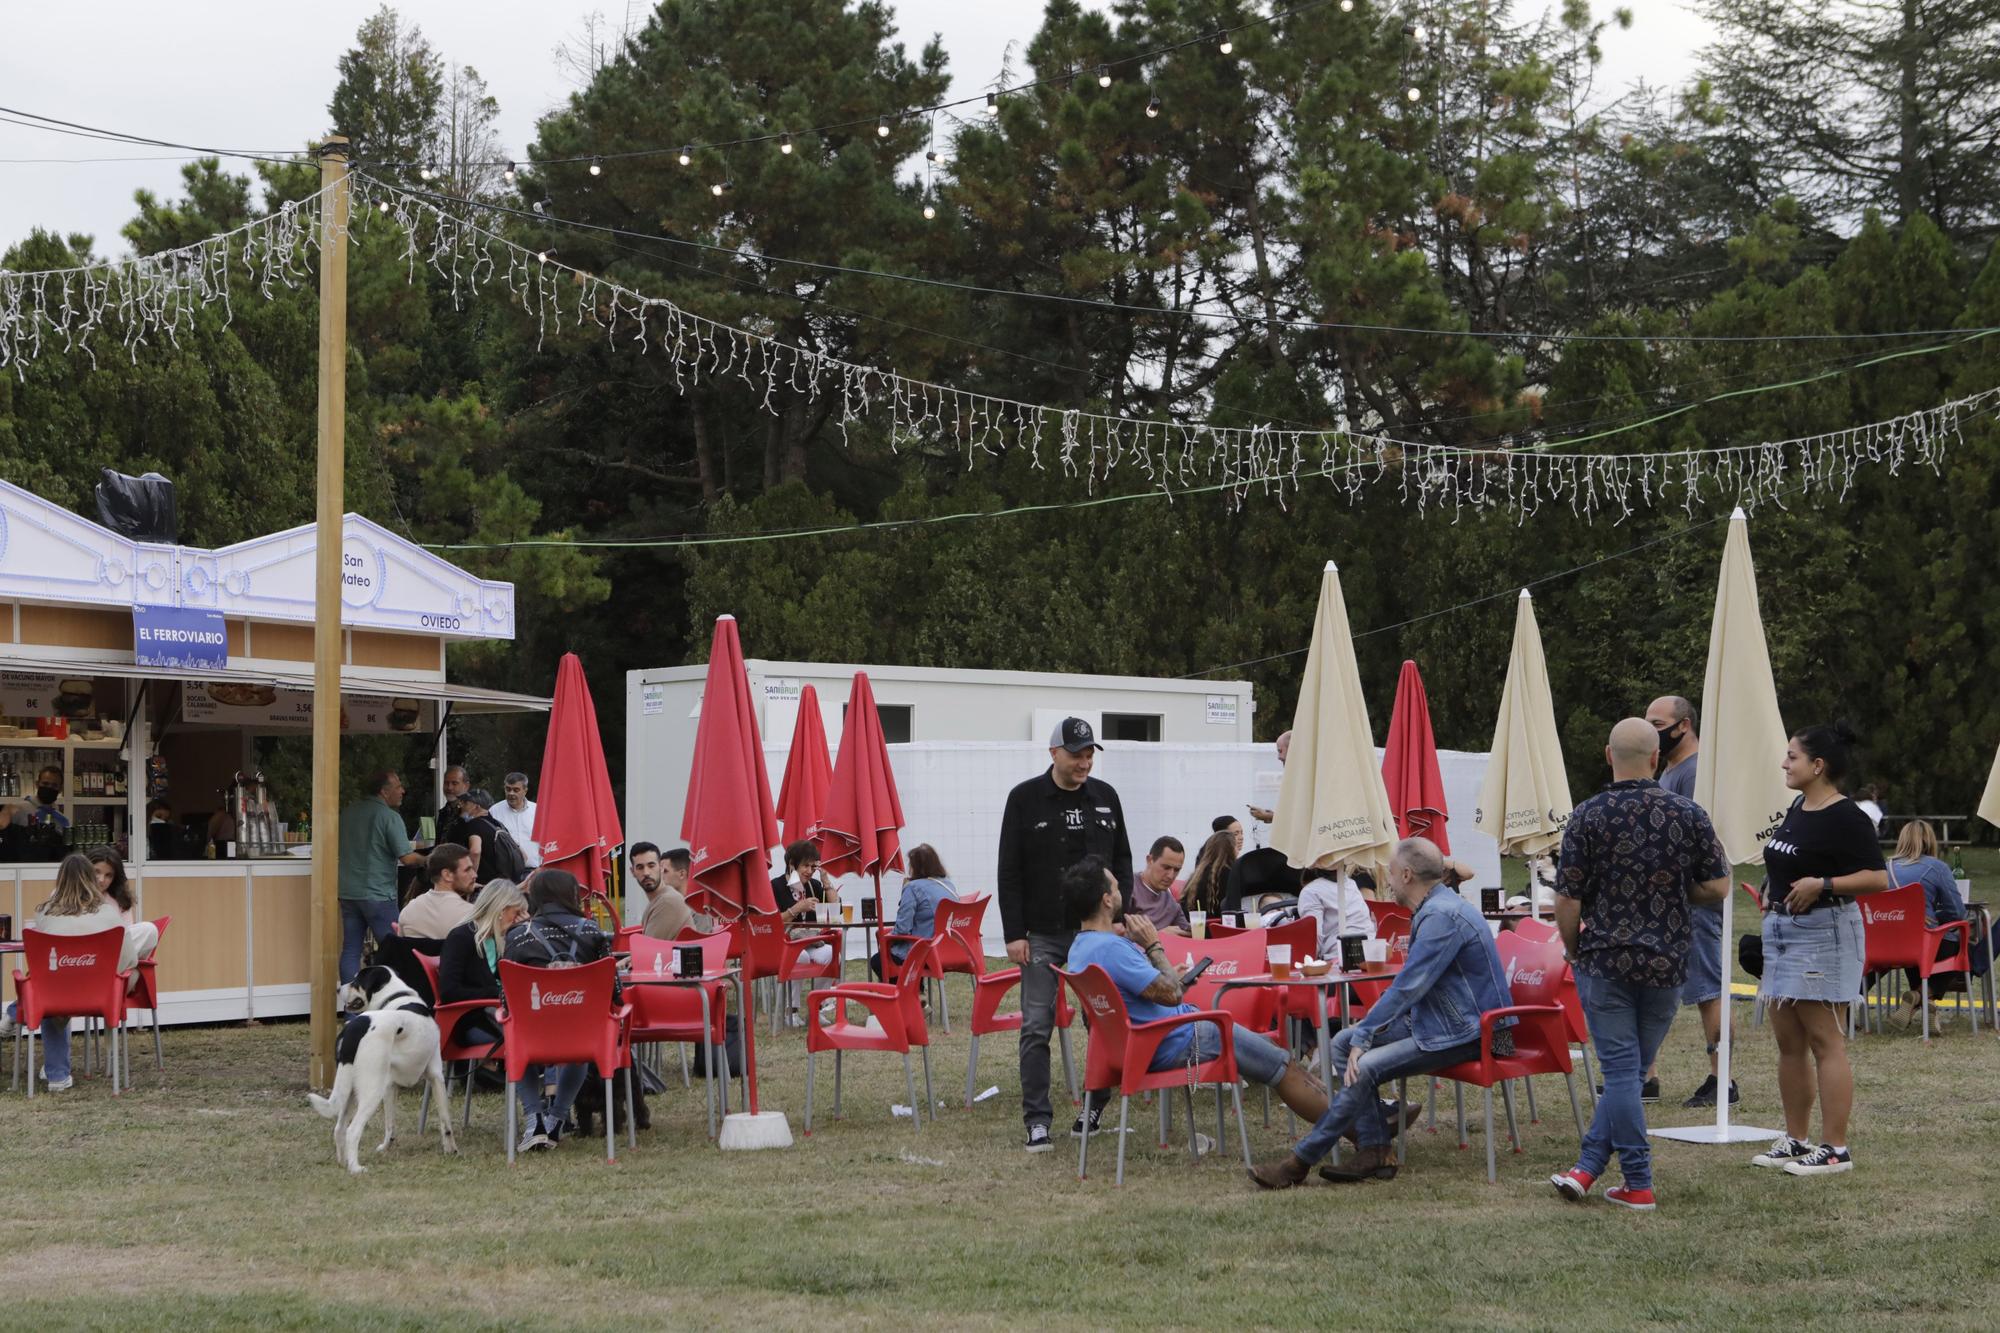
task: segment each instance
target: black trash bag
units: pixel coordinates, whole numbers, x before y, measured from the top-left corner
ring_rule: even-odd
[[[138,477],[122,474],[110,468],[103,468],[95,493],[100,523],[128,539],[142,542],[174,544],[178,541],[177,511],[174,484],[159,473],[150,472]]]
[[[1764,952],[1761,934],[1752,933],[1740,936],[1738,943],[1738,961],[1744,972],[1753,977],[1761,978],[1764,970]]]

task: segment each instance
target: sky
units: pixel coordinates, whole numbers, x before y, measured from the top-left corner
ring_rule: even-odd
[[[107,129],[188,143],[254,150],[295,149],[325,130],[337,59],[378,0],[334,0],[316,5],[266,0],[205,0],[176,4],[147,0],[74,0],[70,3],[12,7],[0,60],[0,106]],[[395,6],[447,60],[478,68],[501,107],[500,133],[508,152],[521,153],[540,115],[560,105],[574,86],[555,54],[559,45],[579,40],[591,15],[600,13],[614,30],[627,19],[627,0],[405,0]],[[132,192],[143,187],[168,198],[177,195],[182,157],[160,150],[29,130],[0,120],[0,251],[37,228],[94,234],[99,255],[126,252],[118,229],[133,216]],[[1040,23],[1042,0],[891,0],[905,47],[913,53],[941,33],[959,97],[973,94],[996,78],[1010,46],[1024,45]],[[1638,79],[1670,86],[1687,77],[1709,29],[1684,0],[1626,0],[1636,17],[1632,31],[1607,33],[1601,87],[1617,91]],[[1516,0],[1517,13],[1536,13],[1545,0]],[[19,161],[118,157],[124,161]],[[647,5],[629,0],[635,24]]]

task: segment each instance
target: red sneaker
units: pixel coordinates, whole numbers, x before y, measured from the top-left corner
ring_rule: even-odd
[[[1608,1201],[1636,1211],[1653,1211],[1656,1206],[1654,1192],[1650,1189],[1633,1189],[1620,1187],[1607,1190],[1605,1197]]]
[[[1566,1201],[1579,1202],[1587,1197],[1597,1177],[1579,1167],[1549,1177],[1551,1184]]]

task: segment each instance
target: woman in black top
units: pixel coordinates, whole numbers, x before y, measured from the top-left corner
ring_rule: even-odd
[[[478,999],[499,999],[503,996],[496,972],[507,932],[528,916],[526,900],[518,887],[506,879],[496,879],[486,884],[475,898],[470,919],[446,933],[439,961],[439,1004],[449,1004]],[[475,1011],[462,1016],[450,1037],[455,1044],[466,1045],[500,1041],[497,1019],[491,1012]]]
[[[821,863],[817,844],[810,840],[799,840],[785,848],[786,873],[771,880],[773,896],[781,918],[793,935],[806,931],[810,925],[809,919],[818,901],[832,901],[831,885],[818,877]],[[807,966],[823,967],[831,961],[833,954],[831,945],[821,944],[802,951],[799,962]],[[786,984],[789,1002],[788,1027],[803,1026],[804,1020],[798,1009],[798,992],[802,983],[794,982]]]
[[[1886,889],[1889,884],[1872,820],[1839,790],[1851,766],[1854,735],[1844,725],[1811,727],[1791,737],[1783,763],[1786,785],[1800,794],[1766,845],[1763,937],[1765,964],[1762,987],[1779,1053],[1779,1084],[1787,1131],[1752,1163],[1806,1176],[1852,1169],[1847,1139],[1854,1084],[1845,1046],[1846,1011],[1859,995],[1864,953],[1862,917],[1853,897]],[[1822,1139],[1816,1146],[1807,1138],[1816,1089],[1820,1104]]]

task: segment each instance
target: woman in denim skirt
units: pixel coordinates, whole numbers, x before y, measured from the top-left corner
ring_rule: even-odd
[[[1800,794],[1765,847],[1766,881],[1762,930],[1765,961],[1761,992],[1779,1050],[1779,1084],[1787,1131],[1751,1163],[1802,1176],[1850,1171],[1853,1162],[1847,1139],[1854,1084],[1845,1041],[1846,1013],[1860,993],[1864,954],[1863,925],[1854,897],[1887,889],[1888,879],[1872,819],[1840,790],[1852,764],[1855,736],[1844,724],[1809,727],[1791,737],[1782,766],[1787,786]],[[1817,1145],[1808,1138],[1816,1089],[1820,1104],[1822,1135]]]

